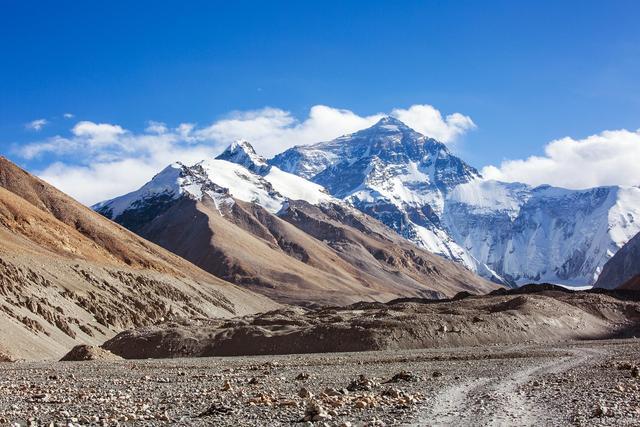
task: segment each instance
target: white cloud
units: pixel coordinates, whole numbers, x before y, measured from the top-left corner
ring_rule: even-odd
[[[414,105],[407,109],[394,109],[391,114],[403,122],[417,131],[441,141],[445,143],[451,143],[458,137],[470,130],[475,128],[476,126],[470,117],[457,113],[450,114],[443,119],[441,112],[430,105]]]
[[[311,107],[308,118],[302,121],[297,120],[290,112],[275,108],[266,108],[254,111],[236,112],[196,132],[197,137],[217,141],[223,144],[227,144],[237,139],[245,139],[251,142],[257,152],[266,156],[271,156],[295,145],[302,145],[327,140],[368,127],[381,118],[383,114],[361,117],[348,110],[333,108],[321,105]]]
[[[165,123],[154,121],[150,121],[149,120],[148,125],[145,129],[145,132],[149,133],[158,134],[163,134],[168,132],[168,129]]]
[[[183,124],[174,129],[155,123],[148,126],[144,133],[135,133],[116,125],[83,121],[76,124],[72,129],[69,137],[57,136],[23,146],[17,149],[17,153],[25,159],[48,158],[56,160],[36,173],[43,179],[82,202],[88,205],[129,192],[138,188],[169,164],[176,161],[192,164],[205,158],[213,156],[223,148],[210,141],[193,141],[191,134],[193,127],[188,124]]]
[[[65,119],[71,119],[75,117],[74,114],[70,113],[64,113],[63,116]]]
[[[145,132],[135,133],[115,124],[80,121],[73,127],[69,136],[57,136],[27,144],[17,149],[18,154],[27,159],[42,158],[45,154],[53,161],[38,174],[43,178],[87,205],[137,189],[168,164],[178,160],[188,164],[219,153],[227,145],[237,139],[245,139],[251,142],[260,154],[271,156],[294,145],[324,141],[371,126],[382,117],[382,113],[362,117],[349,110],[317,105],[311,108],[307,118],[299,120],[288,111],[272,108],[232,113],[208,126],[198,127],[192,123],[183,123],[172,129],[162,122],[148,122]],[[458,113],[443,118],[439,111],[428,105],[415,105],[405,110],[396,108],[391,114],[407,122],[411,127],[449,143],[474,125],[471,119]]]
[[[30,130],[36,131],[36,132],[41,130],[49,123],[47,119],[41,118],[43,119],[37,119],[30,122],[25,125],[26,128]]]
[[[37,174],[43,179],[85,204],[91,205],[103,200],[125,194],[140,187],[165,167],[178,159],[187,164],[191,164],[213,155],[212,150],[205,147],[196,147],[189,149],[172,148],[134,157],[126,157],[121,159],[100,161],[85,165],[60,162],[53,163]]]
[[[297,120],[290,112],[275,108],[267,108],[251,111],[233,113],[207,127],[197,131],[198,137],[217,141],[225,144],[241,138],[250,141],[259,153],[268,156],[276,154],[292,146],[324,141],[371,126],[386,114],[380,113],[362,117],[349,110],[334,108],[322,105],[316,105],[311,108],[308,117],[302,121]],[[420,132],[446,143],[453,142],[458,136],[475,127],[472,119],[456,112],[443,118],[440,112],[431,105],[414,105],[407,109],[394,109],[391,114]]]
[[[121,126],[101,123],[100,124],[88,121],[80,121],[73,127],[72,132],[75,136],[85,138],[88,143],[94,145],[104,145],[117,144],[119,141],[119,137],[125,133],[125,131]]]
[[[568,137],[552,141],[545,146],[545,156],[532,156],[526,159],[503,161],[500,166],[487,166],[481,171],[485,178],[512,182],[523,182],[532,185],[548,184],[573,189],[581,189],[606,185],[640,185],[640,131],[616,130],[607,131],[578,140]]]

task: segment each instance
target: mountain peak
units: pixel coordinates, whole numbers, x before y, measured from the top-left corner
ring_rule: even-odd
[[[401,127],[408,128],[408,127],[405,123],[398,119],[394,117],[390,116],[383,116],[374,126],[374,127],[383,126],[389,126],[389,125]]]
[[[363,132],[371,131],[387,133],[395,133],[399,132],[404,133],[411,132],[415,132],[414,130],[398,119],[394,117],[390,116],[384,116],[377,122],[369,128],[362,131]]]
[[[265,158],[257,154],[252,145],[247,140],[236,140],[227,147],[216,159],[223,160],[238,164],[256,173],[262,173],[268,170],[269,166]]]

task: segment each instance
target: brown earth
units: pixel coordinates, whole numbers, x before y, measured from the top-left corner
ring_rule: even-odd
[[[503,293],[478,297],[461,295],[459,299],[435,302],[427,300],[400,300],[387,303],[358,303],[344,307],[334,307],[311,310],[285,308],[266,313],[235,318],[177,322],[167,322],[123,332],[105,343],[103,347],[125,358],[151,358],[341,352],[376,350],[394,350],[498,344],[515,344],[527,342],[554,342],[624,336],[632,336],[638,333],[640,324],[640,303],[632,299],[628,300],[600,293],[570,292],[551,289],[530,293]]]
[[[400,297],[450,297],[462,290],[474,293],[484,293],[499,287],[482,279],[461,266],[418,248],[376,220],[355,210],[338,205],[314,206],[302,201],[291,201],[287,209],[275,216],[258,205],[237,200],[233,203],[218,206],[206,195],[201,202],[183,198],[139,230],[140,235],[187,259],[218,277],[243,286],[281,302],[302,305],[325,304],[347,304],[362,300],[385,301]]]
[[[273,301],[219,279],[160,247],[141,238],[89,209],[0,156],[0,335],[1,351],[9,357],[33,359],[58,358],[77,343],[98,344],[122,330],[170,318],[202,316],[228,317],[277,308]]]

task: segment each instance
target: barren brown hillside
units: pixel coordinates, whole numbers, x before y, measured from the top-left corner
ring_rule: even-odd
[[[14,358],[38,358],[59,357],[78,343],[98,344],[123,329],[147,324],[163,319],[183,317],[232,316],[274,308],[278,305],[268,299],[214,277],[186,261],[143,239],[85,207],[41,180],[29,174],[0,156],[0,352]]]
[[[236,200],[221,207],[206,195],[201,202],[184,197],[139,230],[140,234],[219,277],[261,293],[281,302],[297,304],[346,304],[362,300],[385,301],[400,297],[426,297],[430,298],[451,296],[458,292],[485,293],[497,287],[460,266],[416,247],[373,218],[345,206],[330,204],[321,208],[302,201],[290,201],[286,210],[275,216],[259,205]]]

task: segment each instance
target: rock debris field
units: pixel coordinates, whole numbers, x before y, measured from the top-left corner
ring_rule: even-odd
[[[243,426],[270,425],[366,426],[404,425],[640,425],[640,340],[629,340],[576,341],[550,345],[477,346],[451,349],[240,357],[149,360],[100,360],[77,362],[17,362],[0,364],[0,425],[195,425]]]

